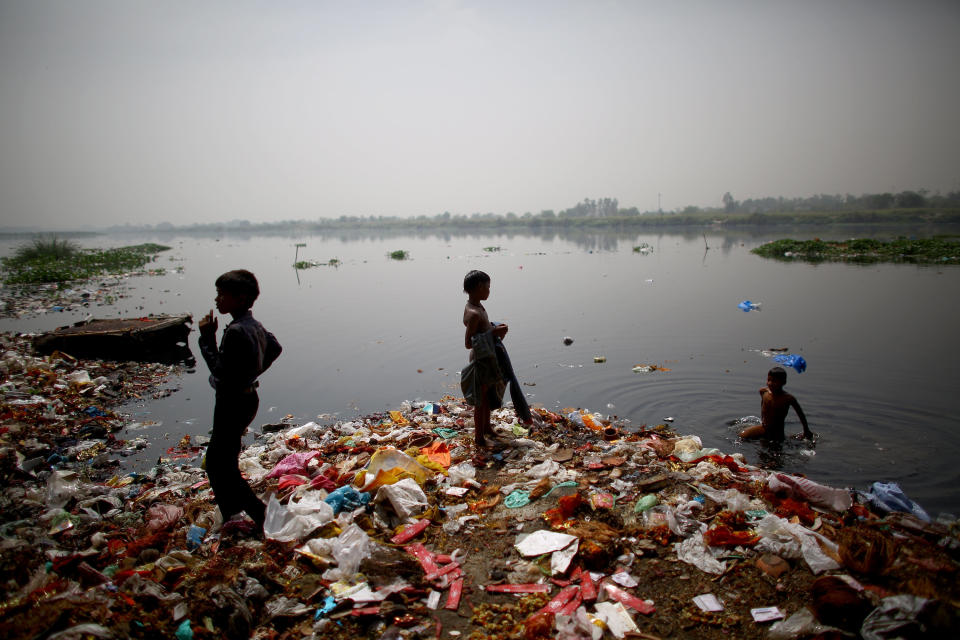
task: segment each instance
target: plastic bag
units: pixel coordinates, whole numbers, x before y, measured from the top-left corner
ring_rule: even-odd
[[[55,470],[48,479],[47,486],[47,507],[63,508],[77,493],[79,488],[79,479],[77,473],[71,470]]]
[[[675,441],[672,454],[684,462],[689,462],[705,456],[720,453],[718,449],[714,448],[703,448],[702,442],[698,436],[685,436]]]
[[[695,566],[707,573],[711,573],[719,575],[725,571],[726,567],[725,562],[718,560],[712,556],[704,541],[702,532],[698,532],[690,537],[678,543],[674,543],[674,549],[679,560]]]
[[[641,513],[657,505],[658,501],[656,494],[646,494],[637,500],[634,509],[634,513]]]
[[[756,532],[762,536],[755,548],[758,552],[768,552],[786,558],[798,559],[803,558],[812,572],[816,575],[825,571],[839,569],[839,564],[821,549],[820,543],[824,544],[835,555],[838,551],[838,546],[828,539],[798,524],[794,524],[780,517],[770,514],[760,520],[756,527]]]
[[[425,481],[435,475],[434,471],[425,467],[410,456],[394,448],[383,448],[374,452],[367,466],[362,472],[357,474],[354,484],[367,490],[372,491],[385,484],[389,484],[388,480],[396,481],[405,477],[412,477],[417,483],[422,485]]]
[[[547,477],[555,477],[561,470],[560,464],[553,460],[547,460],[528,469],[524,475],[529,478],[537,480]]]
[[[183,510],[179,506],[158,503],[151,506],[147,512],[147,528],[152,532],[156,532],[173,526],[183,514]]]
[[[715,502],[725,505],[728,511],[745,511],[750,509],[750,499],[747,495],[740,492],[735,489],[718,490],[702,484],[697,487],[701,493]]]
[[[926,626],[918,619],[922,611],[930,601],[921,597],[904,594],[884,598],[880,603],[867,617],[864,621],[860,631],[861,637],[865,640],[886,640],[892,638],[910,638],[935,637],[933,633],[928,636]]]
[[[288,598],[282,595],[278,595],[268,601],[264,607],[264,612],[268,620],[272,620],[279,617],[290,618],[297,618],[305,616],[313,612],[312,608],[296,600]]]
[[[308,534],[332,521],[334,517],[334,510],[322,497],[321,492],[311,491],[305,494],[299,502],[291,501],[288,507],[281,505],[274,494],[270,496],[265,513],[264,534],[266,538],[282,542],[288,542],[305,538]]]
[[[395,483],[381,487],[373,500],[374,503],[389,502],[397,514],[404,520],[411,518],[429,508],[429,501],[422,489],[413,478],[406,478]]]
[[[324,579],[336,581],[337,580],[350,578],[358,571],[361,561],[370,554],[374,544],[369,537],[358,525],[352,523],[335,538],[329,540],[330,552],[338,566],[327,570],[321,575]]]
[[[476,475],[476,468],[469,462],[463,462],[453,466],[448,469],[448,476],[449,482],[453,485],[458,485],[467,480],[473,480]]]
[[[344,511],[351,511],[364,506],[371,501],[371,494],[359,491],[350,485],[345,485],[328,494],[324,500],[332,509],[335,516]]]
[[[650,528],[666,524],[673,533],[684,538],[691,536],[706,529],[707,525],[685,515],[677,514],[673,508],[665,504],[660,504],[643,511],[643,520],[645,528]]]
[[[921,506],[907,497],[897,483],[889,483],[875,482],[870,493],[865,494],[871,504],[884,512],[898,511],[912,514],[926,522],[930,522],[931,518]]]
[[[773,473],[768,477],[767,486],[775,493],[786,492],[789,496],[799,498],[806,501],[815,506],[826,507],[840,512],[845,511],[852,506],[852,499],[850,491],[824,486],[806,478],[780,473]]]
[[[434,441],[428,446],[421,448],[421,455],[434,462],[439,464],[446,469],[451,465],[451,459],[449,447],[444,441]]]
[[[602,430],[604,425],[601,417],[596,414],[592,414],[586,410],[577,410],[570,413],[566,416],[569,421],[579,426],[584,426],[596,431]]]
[[[92,637],[108,639],[114,637],[114,633],[110,629],[94,623],[83,623],[53,634],[48,636],[48,640],[86,640]]]
[[[321,432],[326,431],[326,428],[321,426],[312,421],[300,426],[291,428],[285,431],[283,434],[284,439],[289,439],[295,437],[299,437],[303,438],[310,437],[315,437],[319,436]]]
[[[806,370],[807,366],[805,359],[801,356],[793,354],[783,354],[774,356],[773,359],[777,363],[794,368],[798,373],[802,373]]]
[[[319,455],[319,451],[305,451],[291,454],[282,459],[266,476],[268,478],[276,478],[285,475],[295,474],[300,475],[308,475],[307,466],[311,460]]]
[[[206,528],[196,525],[192,525],[188,531],[187,538],[187,546],[188,550],[194,550],[201,546],[206,532]]]

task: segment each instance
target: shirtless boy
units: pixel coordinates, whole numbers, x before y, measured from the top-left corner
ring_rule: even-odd
[[[803,438],[812,438],[813,434],[810,430],[804,413],[795,397],[783,389],[786,383],[786,371],[780,367],[774,367],[768,372],[767,381],[767,386],[759,390],[762,399],[761,410],[761,424],[746,428],[739,434],[741,438],[764,438],[774,441],[780,441],[784,439],[784,421],[791,406],[793,408],[803,427]]]
[[[464,292],[468,294],[468,300],[464,308],[463,321],[465,328],[465,347],[470,350],[470,362],[477,358],[472,346],[474,337],[491,331],[494,337],[504,338],[508,330],[507,324],[497,324],[495,328],[491,323],[481,301],[488,299],[490,292],[490,276],[481,271],[472,270],[464,278]],[[474,412],[475,432],[475,443],[477,447],[488,447],[487,436],[494,441],[496,437],[490,423],[491,402],[490,397],[494,382],[482,377],[476,395]]]

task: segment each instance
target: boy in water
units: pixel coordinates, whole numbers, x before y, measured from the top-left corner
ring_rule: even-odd
[[[482,303],[490,294],[490,276],[481,271],[474,270],[465,275],[463,287],[468,296],[463,315],[463,322],[465,326],[465,347],[470,350],[470,364],[464,369],[462,386],[465,390],[465,397],[469,403],[474,404],[475,446],[482,449],[488,446],[487,437],[497,440],[490,423],[491,407],[500,408],[505,385],[496,357],[494,338],[503,338],[509,329],[505,323],[493,326]]]
[[[205,466],[216,501],[225,522],[243,510],[254,520],[257,534],[262,535],[265,513],[265,506],[241,475],[238,464],[242,436],[256,415],[259,405],[257,377],[263,373],[281,353],[282,349],[276,338],[253,317],[250,310],[259,293],[259,286],[254,274],[246,270],[235,270],[223,274],[215,282],[217,293],[215,302],[218,312],[232,315],[232,321],[225,327],[219,349],[216,345],[217,320],[211,311],[198,322],[200,350],[211,372],[209,380],[216,396],[212,434],[206,453]]]
[[[782,441],[784,437],[784,421],[789,410],[792,406],[803,427],[803,438],[812,438],[813,434],[810,430],[804,413],[795,397],[783,389],[786,383],[787,375],[785,370],[780,367],[774,367],[768,372],[767,381],[767,386],[759,390],[762,399],[761,410],[761,424],[746,428],[739,434],[741,438],[765,438],[772,441]]]

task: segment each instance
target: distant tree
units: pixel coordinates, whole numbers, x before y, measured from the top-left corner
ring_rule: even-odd
[[[556,218],[556,213],[552,210],[542,210],[539,215],[540,218],[545,219],[552,219]]]
[[[722,201],[724,206],[724,210],[729,213],[734,212],[738,204],[729,191],[722,196]]]
[[[897,208],[918,208],[926,205],[926,198],[920,193],[913,191],[904,191],[894,196],[894,206]]]
[[[882,194],[873,194],[864,196],[864,203],[867,208],[872,209],[888,209],[892,207],[894,202],[894,196],[889,193],[884,193]]]

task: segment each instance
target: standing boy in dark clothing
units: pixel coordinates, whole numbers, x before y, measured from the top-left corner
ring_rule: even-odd
[[[464,291],[469,296],[464,309],[463,320],[465,327],[465,347],[470,350],[470,362],[463,372],[462,386],[467,401],[474,405],[475,445],[481,448],[488,447],[487,437],[496,441],[496,436],[490,423],[491,408],[500,408],[507,383],[511,385],[511,396],[518,414],[526,425],[532,423],[531,413],[517,381],[502,341],[508,330],[508,325],[490,322],[482,302],[490,296],[490,276],[480,270],[469,271],[464,280]]]
[[[244,510],[253,520],[261,534],[265,517],[265,506],[241,475],[238,464],[242,436],[256,415],[259,405],[257,377],[263,373],[280,354],[282,349],[276,338],[253,317],[250,310],[259,293],[259,286],[254,274],[246,270],[235,270],[223,274],[215,282],[217,293],[215,300],[217,310],[234,318],[224,330],[219,350],[216,345],[217,320],[211,311],[198,322],[200,350],[211,372],[210,381],[216,396],[212,435],[206,452],[206,469],[214,495],[224,521]]]

